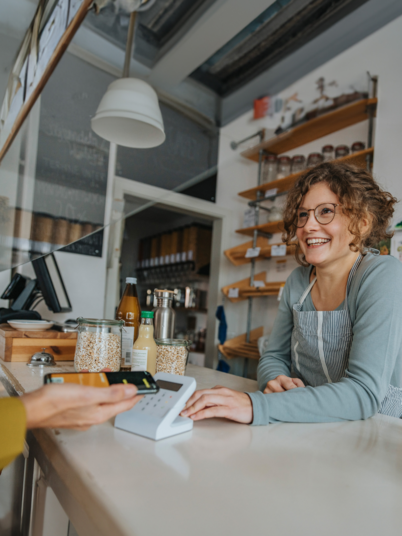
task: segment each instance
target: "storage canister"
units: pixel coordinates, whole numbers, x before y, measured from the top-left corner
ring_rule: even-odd
[[[322,151],[324,162],[330,161],[334,160],[335,156],[334,148],[333,145],[325,145],[324,147],[323,145]]]
[[[365,150],[365,144],[362,142],[354,142],[351,147],[351,150],[352,154]]]
[[[335,157],[336,159],[344,157],[348,155],[349,155],[349,147],[346,145],[338,145],[335,150]]]
[[[315,152],[309,154],[307,162],[307,168],[310,168],[322,163],[323,161],[323,155],[320,153]]]
[[[263,161],[262,182],[265,183],[274,181],[277,177],[277,159],[276,155],[267,155]]]
[[[291,160],[289,156],[284,155],[284,156],[279,157],[278,162],[278,164],[277,179],[281,179],[286,177],[290,174],[291,166]]]
[[[121,357],[121,347],[122,329],[124,322],[121,320],[113,320],[91,319],[81,317],[77,319],[78,325],[78,331],[77,342],[74,360],[74,365],[76,372],[98,372],[102,371],[115,372],[120,371]]]
[[[189,341],[182,339],[157,339],[155,340],[157,347],[156,368],[156,372],[162,372],[184,376],[188,358],[188,349]]]
[[[292,174],[294,174],[300,172],[304,170],[306,166],[306,160],[304,156],[302,155],[296,155],[292,157],[292,165],[291,170]]]

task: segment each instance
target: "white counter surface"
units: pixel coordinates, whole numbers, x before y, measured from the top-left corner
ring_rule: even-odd
[[[280,424],[258,427],[237,424],[218,419],[195,423],[192,432],[157,442],[114,429],[111,422],[95,427],[86,432],[66,431],[36,431],[28,440],[50,484],[80,536],[146,536],[151,535],[198,536],[266,534],[324,536],[379,536],[399,536],[402,532],[402,421],[381,415],[365,421],[325,424]],[[28,391],[42,385],[41,372],[19,363],[1,363],[0,377],[10,393]],[[215,383],[242,390],[256,390],[256,382],[189,365],[186,374],[195,377],[199,388],[212,387]],[[71,364],[64,364],[56,370],[71,370]]]

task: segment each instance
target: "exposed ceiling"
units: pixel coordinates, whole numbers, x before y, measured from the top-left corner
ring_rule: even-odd
[[[276,93],[402,14],[402,0],[155,0],[150,9],[139,14],[135,38],[135,47],[131,74],[148,80],[160,94],[186,106],[208,122],[218,125],[226,124],[251,107],[252,100],[263,95]],[[127,4],[128,0],[95,0],[101,9],[98,15],[92,9],[74,39],[71,51],[98,60],[98,65],[119,77],[123,63],[129,16],[121,6]],[[13,15],[14,11],[21,13],[32,11],[38,0],[17,0],[11,3],[6,0],[0,0],[0,12],[11,14],[6,20],[8,35],[27,17]],[[0,15],[0,32],[4,33],[4,17]]]

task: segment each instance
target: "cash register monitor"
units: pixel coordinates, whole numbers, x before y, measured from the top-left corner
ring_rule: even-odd
[[[60,271],[53,253],[34,260],[32,262],[37,281],[37,288],[41,293],[48,308],[55,313],[71,312],[72,308]]]

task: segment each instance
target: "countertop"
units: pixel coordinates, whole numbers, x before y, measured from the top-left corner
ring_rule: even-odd
[[[156,442],[115,429],[110,422],[92,428],[86,432],[41,430],[28,435],[28,441],[48,480],[79,534],[85,535],[142,536],[147,535],[198,536],[267,534],[323,536],[355,535],[374,536],[399,536],[402,529],[402,420],[378,415],[366,421],[320,424],[278,424],[261,427],[248,426],[217,419],[195,423],[192,432]],[[0,378],[10,394],[33,390],[42,384],[41,372],[22,363],[2,363],[0,369]],[[198,389],[219,384],[239,390],[256,390],[256,382],[204,368],[188,365],[187,375],[196,377]],[[72,365],[64,363],[46,371],[71,371]]]

